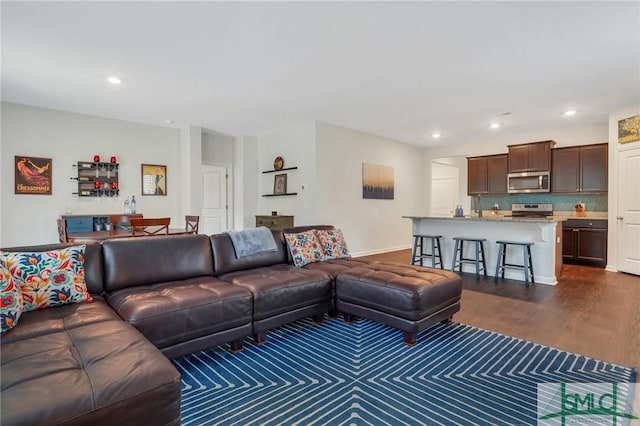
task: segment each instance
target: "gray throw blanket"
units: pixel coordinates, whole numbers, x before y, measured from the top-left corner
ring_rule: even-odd
[[[276,251],[277,249],[276,243],[271,230],[265,227],[259,227],[237,231],[230,231],[226,232],[231,240],[234,247],[236,258],[244,257],[259,253]]]

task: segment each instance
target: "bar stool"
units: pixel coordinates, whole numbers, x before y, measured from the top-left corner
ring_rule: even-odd
[[[464,263],[473,264],[475,265],[476,273],[476,278],[480,278],[480,271],[482,271],[485,277],[487,276],[485,258],[484,247],[483,243],[487,240],[483,239],[460,237],[453,237],[455,244],[451,271],[455,271],[455,267],[459,267],[459,271],[462,272],[462,267]],[[474,258],[465,258],[463,254],[464,242],[474,243],[474,250],[475,254]],[[479,266],[481,262],[482,267]]]
[[[531,242],[501,241],[497,241],[499,248],[498,257],[494,282],[497,282],[499,273],[504,280],[505,269],[509,269],[524,270],[525,280],[525,286],[529,287],[529,274],[531,277],[531,282],[535,284],[531,252],[531,246],[535,244]],[[508,245],[521,246],[523,249],[523,256],[524,262],[522,265],[518,264],[512,264],[506,263],[506,251]]]
[[[440,239],[443,237],[439,235],[428,235],[414,234],[413,236],[414,240],[411,265],[416,265],[419,261],[420,266],[423,266],[423,259],[431,259],[431,265],[434,269],[439,264],[440,269],[444,269],[443,266],[441,252],[441,246]],[[425,239],[430,239],[431,252],[426,254],[425,250]]]

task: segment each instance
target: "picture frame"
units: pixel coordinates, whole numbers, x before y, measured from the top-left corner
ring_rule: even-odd
[[[273,194],[276,195],[283,195],[287,193],[287,174],[278,174],[274,176],[274,185]]]
[[[141,194],[144,196],[167,196],[167,166],[163,165],[141,164]]]
[[[394,200],[394,190],[395,186],[394,181],[394,168],[391,166],[367,163],[362,163],[362,199],[379,199]]]
[[[640,115],[635,115],[635,116],[623,119],[618,121],[618,143],[621,144],[638,141],[640,141]]]
[[[14,156],[14,163],[15,175],[14,184],[15,194],[42,195],[52,195],[52,158],[45,158],[26,156]]]

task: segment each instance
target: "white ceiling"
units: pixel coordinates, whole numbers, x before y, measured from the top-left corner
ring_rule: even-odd
[[[490,122],[502,122],[502,132],[523,132],[540,129],[608,122],[608,113],[640,102],[640,2],[299,2],[2,2],[2,99],[11,102],[159,125],[173,119],[177,125],[192,124],[231,135],[260,135],[292,122],[315,119],[422,146],[434,144],[430,134],[437,131],[443,134],[440,142],[459,143],[488,130]],[[105,82],[108,75],[121,76],[123,84],[117,87]],[[578,109],[578,114],[570,118],[561,114],[568,108]]]

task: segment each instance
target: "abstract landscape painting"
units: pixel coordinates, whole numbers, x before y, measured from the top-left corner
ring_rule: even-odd
[[[394,167],[367,163],[363,163],[363,177],[362,181],[363,199],[394,199]]]

